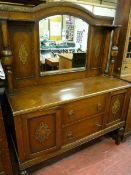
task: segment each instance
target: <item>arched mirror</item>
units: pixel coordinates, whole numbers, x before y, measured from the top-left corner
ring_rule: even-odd
[[[87,42],[88,38],[88,26],[89,26],[86,22],[79,18],[73,16],[67,15],[55,15],[43,19],[39,21],[39,30],[40,52],[40,71],[42,75],[47,74],[49,74],[73,71],[82,70],[84,70],[86,65]]]

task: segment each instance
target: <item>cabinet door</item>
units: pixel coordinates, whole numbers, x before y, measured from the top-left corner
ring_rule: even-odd
[[[125,109],[126,95],[126,90],[121,91],[115,92],[112,94],[111,95],[109,99],[109,106],[107,114],[106,122],[106,126],[110,126],[114,124],[116,124],[120,122],[125,120],[125,111],[124,113]]]
[[[34,112],[16,117],[15,120],[16,135],[17,139],[18,152],[20,160],[20,161],[29,160],[34,158],[38,158],[38,159],[43,156],[46,157],[53,152],[59,149],[61,145],[61,122],[60,111],[55,109],[50,109],[50,110],[43,111],[45,110]]]

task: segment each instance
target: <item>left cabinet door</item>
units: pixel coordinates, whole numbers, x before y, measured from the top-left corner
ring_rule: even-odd
[[[61,145],[61,112],[59,109],[53,108],[52,109],[44,110],[40,110],[26,114],[20,115],[15,117],[15,124],[16,136],[18,151],[19,158],[21,163],[28,161],[34,162],[35,160],[32,159],[37,159],[38,163],[46,159],[48,159],[48,156],[52,153],[60,149]]]

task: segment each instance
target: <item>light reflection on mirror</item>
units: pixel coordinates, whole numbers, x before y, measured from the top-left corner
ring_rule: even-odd
[[[72,16],[66,15],[56,15],[41,20],[39,21],[40,53],[40,66],[41,73],[48,72],[52,72],[52,73],[56,72],[60,72],[64,70],[66,71],[81,68],[85,67],[86,61],[87,44],[88,34],[88,24],[82,20],[78,18]]]

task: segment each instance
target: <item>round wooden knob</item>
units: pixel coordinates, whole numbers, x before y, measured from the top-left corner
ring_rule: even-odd
[[[75,114],[74,110],[70,110],[68,114],[69,118],[70,119],[74,119],[75,118]]]
[[[68,131],[67,136],[69,138],[71,138],[73,136],[72,131]]]
[[[96,129],[99,130],[101,129],[102,125],[98,123],[96,123]]]
[[[97,110],[99,113],[102,109],[102,105],[103,104],[99,103],[97,105]]]

